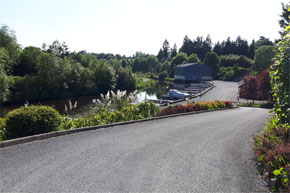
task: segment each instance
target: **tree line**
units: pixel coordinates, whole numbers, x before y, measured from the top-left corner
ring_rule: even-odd
[[[229,80],[233,80],[249,73],[253,75],[260,74],[264,69],[268,68],[277,52],[277,44],[262,36],[256,41],[252,39],[251,43],[239,36],[233,41],[229,36],[225,41],[213,43],[209,35],[205,38],[201,36],[191,39],[186,35],[180,48],[178,49],[175,43],[172,48],[166,38],[157,55],[147,54],[141,52],[137,52],[132,56],[122,56],[118,54],[92,53],[87,53],[86,51],[74,52],[70,52],[68,45],[64,42],[55,41],[48,45],[44,44],[41,48],[31,46],[23,48],[17,43],[17,39],[14,32],[6,25],[0,26],[0,103],[7,102],[11,102],[36,101],[55,98],[104,93],[108,90],[132,90],[136,89],[136,77],[133,73],[149,73],[154,77],[158,76],[161,81],[168,77],[174,78],[174,68],[178,65],[186,63],[203,63],[213,68],[213,79]],[[289,13],[286,5],[282,5],[283,12],[279,23],[282,28],[288,25],[289,21]],[[281,31],[281,36],[285,33]]]
[[[40,48],[30,46],[23,49],[17,42],[14,32],[6,25],[2,25],[0,31],[0,103],[9,102],[15,103],[28,101],[30,102],[82,95],[94,95],[107,92],[107,90],[114,90],[118,89],[132,91],[136,89],[136,79],[131,68],[123,64],[123,60],[118,60],[118,57],[111,57],[108,55],[99,55],[86,53],[85,51],[79,52],[70,52],[67,45],[56,40],[50,45],[44,45]],[[102,58],[109,57],[106,59]]]
[[[169,41],[165,40],[160,50],[156,56],[140,52],[136,52],[133,56],[129,57],[119,55],[99,53],[87,53],[86,51],[74,52],[69,52],[69,46],[64,42],[60,42],[56,40],[49,45],[44,44],[41,48],[31,46],[23,48],[17,43],[17,39],[14,32],[6,25],[2,25],[0,29],[0,62],[1,102],[14,102],[35,101],[66,97],[104,93],[108,90],[114,90],[118,89],[131,91],[136,89],[136,78],[134,73],[149,73],[163,80],[167,77],[174,78],[174,68],[178,65],[186,63],[202,63],[212,67],[215,79],[231,80],[235,77],[252,70],[258,73],[265,69],[275,54],[276,50],[274,43],[262,36],[258,41],[254,41],[249,45],[247,41],[238,36],[236,40],[232,42],[229,38],[221,43],[218,42],[213,46],[210,35],[205,38],[201,37],[192,40],[186,35],[182,46],[178,50],[176,44],[170,49]]]

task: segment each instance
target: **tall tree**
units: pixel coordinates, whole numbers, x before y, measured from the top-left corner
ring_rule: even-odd
[[[258,74],[260,74],[264,69],[269,68],[270,64],[272,64],[276,53],[276,51],[273,46],[263,46],[261,47],[260,47],[255,51],[254,64],[252,67],[253,70]]]
[[[212,72],[213,78],[216,78],[218,71],[219,71],[218,66],[219,62],[218,55],[214,52],[207,52],[206,57],[205,55],[204,61],[203,63],[208,66],[212,68]]]
[[[170,57],[173,58],[177,55],[177,47],[175,43],[173,47],[171,50]]]
[[[243,40],[240,36],[238,36],[234,44],[235,46],[234,52],[233,54],[239,55],[243,55],[247,56],[248,54],[249,47],[248,44],[247,40]]]
[[[255,99],[256,101],[257,97],[257,93],[256,91],[257,85],[257,80],[256,76],[245,76],[243,79],[244,84],[240,89],[240,97],[242,98],[249,99],[253,100],[253,104]]]
[[[116,87],[121,90],[134,91],[136,88],[136,79],[131,70],[132,69],[126,68],[122,68],[118,73],[117,79],[117,83]]]
[[[281,37],[285,36],[287,32],[283,30],[290,24],[288,23],[290,23],[290,11],[287,10],[290,8],[290,1],[289,4],[286,4],[282,3],[282,14],[280,15],[281,19],[279,20],[279,24],[282,29],[282,31],[278,32],[281,34]]]
[[[180,48],[179,52],[187,53],[185,54],[188,55],[188,56],[193,53],[193,48],[194,46],[192,40],[188,38],[187,34],[184,38],[182,47]]]
[[[36,73],[36,67],[39,62],[40,56],[42,52],[40,48],[32,47],[34,46],[28,46],[30,47],[26,47],[21,54],[19,61],[19,63],[15,66],[14,73],[15,75],[24,76],[25,74],[29,74]]]
[[[271,88],[269,74],[268,69],[266,69],[262,71],[262,73],[257,76],[257,99],[262,100],[269,100],[270,98],[270,92]]]
[[[8,96],[9,90],[8,91],[9,82],[8,78],[4,70],[4,67],[1,62],[1,57],[0,59],[0,104],[6,101]]]
[[[249,47],[248,55],[247,56],[252,59],[254,59],[255,53],[255,40],[252,40],[252,41]]]
[[[222,44],[223,46],[223,53],[224,55],[233,54],[233,44],[229,36],[225,42],[224,40]]]
[[[189,56],[188,57],[187,62],[190,63],[201,63],[201,62],[197,54],[195,53],[194,53]]]
[[[285,34],[286,34],[283,39],[279,42],[278,47],[279,47],[278,52],[275,63],[271,66],[270,71],[270,76],[273,93],[273,97],[275,102],[274,110],[278,118],[279,123],[286,124],[289,128],[290,124],[290,88],[290,51],[289,53],[290,47],[290,25],[288,25],[288,26],[285,30]]]
[[[68,56],[69,54],[68,48],[69,49],[65,42],[62,42],[62,43],[57,40],[54,40],[50,46],[49,44],[49,47],[47,51],[50,53],[54,53],[57,56],[64,58],[64,56]]]
[[[214,45],[213,51],[218,55],[223,55],[223,48],[219,41]]]
[[[272,41],[271,41],[267,38],[263,36],[260,36],[259,40],[257,42],[256,40],[255,46],[255,50],[256,50],[261,47],[264,46],[268,46],[266,45],[273,46],[274,45]]]
[[[164,62],[165,61],[169,58],[170,54],[170,48],[169,43],[166,38],[162,46],[162,49],[160,49],[158,54],[157,57],[160,62]]]
[[[9,63],[6,64],[5,69],[9,69],[11,71],[7,71],[8,74],[11,74],[13,70],[14,66],[18,61],[21,51],[21,49],[18,43],[17,44],[17,39],[15,35],[15,32],[12,30],[6,25],[1,25],[0,32],[0,48],[4,48],[7,52],[10,59],[9,58]]]

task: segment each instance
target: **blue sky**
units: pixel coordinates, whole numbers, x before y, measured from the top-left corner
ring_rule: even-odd
[[[279,38],[278,32],[280,29],[278,23],[282,9],[281,8],[281,2],[289,3],[289,0],[0,0],[0,23],[5,24],[15,31],[18,39],[18,43],[24,47],[32,45],[40,48],[43,42],[49,44],[54,40],[65,41],[69,47],[71,51],[87,50],[88,52],[107,53],[119,54],[128,56],[133,55],[136,51],[140,51],[151,54],[157,54],[165,39],[167,39],[172,47],[175,42],[178,48],[182,45],[183,38],[187,34],[192,40],[198,36],[206,36],[210,34],[214,42],[225,40],[229,35],[233,40],[240,34],[242,38],[250,40],[257,39],[262,35],[273,40]]]

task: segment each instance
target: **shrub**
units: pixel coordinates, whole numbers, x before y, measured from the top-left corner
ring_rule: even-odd
[[[6,134],[5,129],[5,118],[0,118],[0,141],[4,140],[5,138],[5,132]]]
[[[60,115],[56,110],[51,107],[47,106],[29,106],[27,107],[22,107],[14,110],[8,113],[6,117],[6,136],[8,139],[27,136],[44,133],[57,130],[60,125],[62,121],[62,117]]]
[[[158,112],[158,107],[153,103],[145,102],[137,105],[129,105],[118,110],[110,111],[106,108],[92,116],[84,118],[80,118],[74,119],[67,117],[64,118],[60,128],[65,129],[78,128],[81,127],[98,125],[114,123],[123,121],[127,121],[140,119],[153,117],[156,116],[157,110]]]
[[[206,110],[210,110],[228,107],[226,108],[231,108],[233,107],[232,102],[226,101],[212,101],[208,102],[203,102],[193,103],[189,103],[185,105],[179,105],[167,107],[157,114],[157,116],[162,116],[174,114],[189,112]]]
[[[281,125],[277,125],[278,121],[277,116],[268,122],[268,123],[263,133],[259,134],[258,136],[254,137],[254,147],[255,155],[258,161],[260,167],[261,173],[266,180],[274,182],[270,184],[272,186],[271,189],[276,192],[290,191],[289,181],[290,167],[289,162],[290,164],[290,151],[289,134],[289,130]]]

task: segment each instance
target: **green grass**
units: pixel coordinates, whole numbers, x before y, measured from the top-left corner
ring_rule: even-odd
[[[258,104],[252,103],[245,103],[237,104],[238,107],[250,107],[259,108],[263,108],[272,109],[274,104],[272,102],[269,102],[265,103]]]
[[[137,78],[137,89],[142,91],[143,90],[144,90],[151,87],[156,81],[156,80],[151,79],[149,74],[135,73],[135,74]]]

